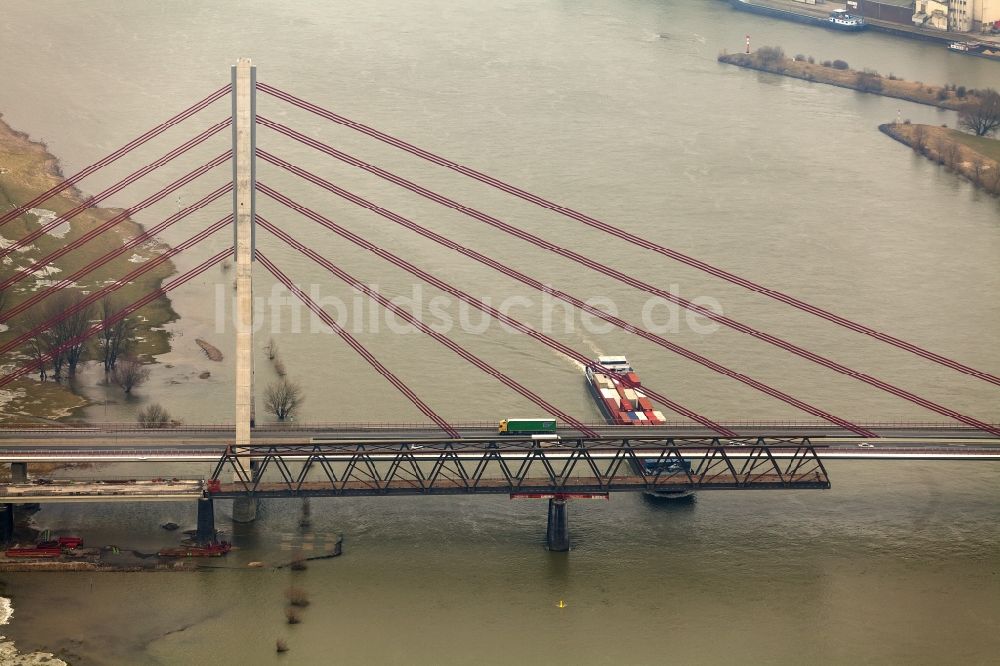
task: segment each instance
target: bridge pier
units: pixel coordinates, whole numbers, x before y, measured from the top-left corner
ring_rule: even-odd
[[[197,529],[195,538],[198,544],[208,544],[215,543],[216,539],[216,535],[214,513],[214,499],[210,498],[199,498],[197,508]]]
[[[250,523],[255,521],[260,500],[252,496],[242,496],[233,500],[233,521],[239,523]],[[249,467],[249,476],[251,480],[257,480],[259,473],[260,463],[250,458]]]
[[[243,523],[250,523],[256,520],[258,505],[259,500],[255,497],[240,497],[233,500],[233,518],[234,522]]]
[[[567,500],[563,498],[550,498],[548,506],[548,514],[546,540],[547,547],[550,551],[563,552],[570,550],[570,539],[568,525]]]
[[[13,462],[11,465],[11,483],[16,484],[24,484],[28,483],[27,471],[28,465],[26,462]]]
[[[14,505],[10,504],[2,504],[0,507],[0,544],[6,544],[12,541],[14,530]]]

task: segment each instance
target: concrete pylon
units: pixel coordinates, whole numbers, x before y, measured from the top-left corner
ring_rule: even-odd
[[[197,527],[195,540],[199,544],[211,544],[216,542],[216,533],[214,515],[214,499],[210,498],[199,498],[197,510]]]
[[[547,548],[552,551],[563,552],[570,550],[570,541],[568,525],[567,500],[558,497],[549,499],[546,541]]]
[[[240,58],[232,70],[233,128],[234,226],[234,240],[236,275],[236,348],[235,443],[237,452],[250,445],[252,424],[254,419],[253,380],[253,320],[252,269],[255,247],[255,101],[256,72],[249,58]],[[251,522],[256,518],[257,498],[241,498],[234,501],[233,518],[239,522]],[[248,455],[238,459],[245,470],[252,474],[254,470]]]

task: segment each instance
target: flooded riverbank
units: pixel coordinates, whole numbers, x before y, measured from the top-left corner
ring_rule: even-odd
[[[123,9],[110,0],[66,4],[44,15],[26,0],[6,4],[0,105],[10,123],[44,139],[72,173],[229,80],[229,66],[249,54],[268,83],[630,231],[977,367],[1000,373],[1000,347],[989,343],[1000,325],[999,202],[875,130],[901,114],[916,123],[954,126],[954,112],[719,64],[718,52],[740,50],[749,32],[756,42],[920,80],[984,87],[996,81],[995,63],[949,54],[936,46],[874,34],[840,34],[735,12],[722,2],[590,0],[580,3],[516,0],[461,6],[435,0],[277,4],[203,3],[182,12],[162,2]],[[632,494],[570,505],[571,553],[544,551],[545,503],[504,497],[330,498],[312,503],[314,544],[345,535],[345,554],[299,572],[250,569],[249,562],[284,562],[301,542],[299,502],[266,501],[254,525],[233,524],[228,502],[216,506],[217,525],[236,546],[222,568],[182,575],[57,573],[3,575],[16,612],[5,632],[23,649],[53,650],[75,664],[265,663],[436,663],[657,663],[663,660],[621,642],[653,624],[670,626],[672,657],[683,662],[938,664],[984,662],[1000,649],[992,621],[1000,612],[1000,470],[987,463],[831,463],[831,491],[705,492],[686,505],[654,503]],[[688,297],[713,297],[728,314],[989,422],[1000,420],[994,387],[868,340],[498,193],[261,96],[258,112],[506,221]],[[232,420],[231,272],[220,267],[172,294],[171,344],[143,388],[127,400],[85,376],[88,420],[134,422],[137,410],[154,400],[186,424]],[[256,343],[257,381],[262,388],[277,376],[263,346],[273,336],[289,377],[302,385],[307,399],[296,422],[419,422],[423,416],[335,336],[319,332],[282,291]],[[263,148],[559,289],[613,301],[621,318],[641,322],[646,296],[395,189],[262,129],[257,138]],[[858,421],[927,421],[933,414],[730,331],[704,332],[657,304],[655,321],[671,339],[843,417]],[[383,312],[362,303],[358,338],[447,420],[488,422],[537,415],[538,408],[421,335],[394,333]],[[571,313],[547,310],[554,336],[585,354],[626,354],[646,384],[717,420],[802,420],[800,413],[623,332],[595,331]],[[260,180],[478,297],[530,299],[513,311],[528,324],[545,326],[544,302],[534,293],[264,164]],[[451,337],[583,421],[600,419],[578,367],[520,335],[460,314],[453,300]],[[35,518],[37,526],[150,552],[165,545],[164,523],[195,526],[195,503],[47,505]],[[385,295],[417,299],[413,280],[261,196],[258,212]],[[355,294],[262,230],[257,245],[308,292],[343,304],[353,333]],[[287,590],[291,585],[308,589],[311,602],[298,625],[287,625]],[[190,226],[163,235],[171,246],[225,214],[226,201]],[[176,266],[184,271],[230,242],[220,234]],[[226,138],[161,176],[164,182],[226,147]],[[125,166],[102,175],[86,188],[94,192],[128,173]],[[179,206],[173,201],[136,219],[154,224]],[[274,281],[257,271],[254,289],[267,303]],[[209,361],[195,339],[219,348],[223,361]],[[224,103],[203,118],[208,125],[230,113]],[[145,195],[138,190],[114,201],[124,207]],[[231,176],[221,172],[204,184],[209,191]],[[179,128],[160,152],[187,138]],[[424,287],[422,304],[444,294]],[[288,640],[288,654],[274,653],[278,638]],[[60,47],[38,50],[39,34]],[[200,477],[211,469],[177,466]]]

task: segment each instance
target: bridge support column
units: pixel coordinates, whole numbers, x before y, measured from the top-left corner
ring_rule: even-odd
[[[256,520],[259,503],[259,498],[243,496],[233,500],[233,521],[240,523],[249,523]],[[258,476],[260,464],[259,462],[251,459],[249,462],[250,478],[256,480]]]
[[[546,542],[547,548],[552,551],[563,552],[570,550],[570,541],[568,525],[567,500],[562,498],[549,498]]]
[[[254,393],[252,267],[255,251],[255,102],[256,72],[249,58],[240,58],[232,70],[232,106],[234,246],[236,270],[236,310],[235,442],[238,451],[251,444],[251,431],[255,420]],[[254,498],[234,500],[234,521],[251,523],[256,517],[257,502]],[[250,473],[254,474],[253,462],[248,458],[239,458],[245,469],[248,461]]]
[[[2,504],[0,507],[0,544],[5,544],[13,540],[14,526],[14,505],[10,504]]]
[[[215,543],[216,539],[215,521],[214,514],[214,499],[210,498],[201,498],[198,500],[196,541],[200,544],[206,544]]]
[[[28,482],[27,471],[28,463],[15,462],[11,464],[11,482],[15,484],[24,484]]]

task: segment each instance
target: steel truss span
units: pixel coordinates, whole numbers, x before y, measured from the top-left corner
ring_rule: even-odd
[[[663,492],[688,490],[829,489],[831,483],[816,448],[808,438],[759,438],[739,447],[726,446],[719,438],[636,438],[625,439],[589,438],[550,440],[484,439],[476,440],[417,440],[413,441],[252,445],[248,447],[228,447],[216,465],[206,491],[214,497],[364,496],[552,493]],[[255,471],[249,472],[239,459],[250,455],[255,461]],[[221,481],[231,473],[232,482]]]

